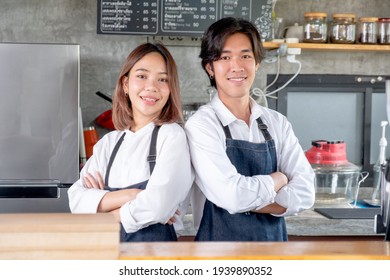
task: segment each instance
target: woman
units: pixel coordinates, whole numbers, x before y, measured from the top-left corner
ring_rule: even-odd
[[[196,173],[196,183],[201,192],[197,192],[198,203],[193,204],[195,225],[199,223],[196,218],[202,216],[195,240],[202,241],[287,241],[287,235],[284,216],[293,215],[312,206],[314,202],[314,174],[294,133],[290,124],[284,116],[277,112],[258,105],[249,95],[256,73],[264,56],[264,51],[257,28],[249,21],[232,18],[224,18],[210,25],[202,39],[200,56],[203,68],[209,77],[211,85],[218,91],[211,102],[201,107],[186,123],[185,127],[189,143],[192,163]],[[206,199],[198,199],[203,194]]]
[[[121,224],[121,242],[140,241],[176,241],[177,237],[173,225],[175,221],[180,222],[177,218],[181,202],[186,198],[193,181],[188,146],[184,130],[178,123],[182,123],[182,115],[178,76],[176,65],[169,51],[161,44],[146,43],[139,46],[130,53],[123,66],[117,83],[113,103],[113,120],[116,130],[107,134],[94,146],[93,154],[81,171],[80,178],[68,191],[70,208],[73,213],[111,212]]]

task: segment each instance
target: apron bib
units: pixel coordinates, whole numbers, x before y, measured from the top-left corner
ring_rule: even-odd
[[[148,242],[171,241],[177,241],[176,233],[173,225],[165,224],[159,224],[153,224],[141,229],[136,232],[132,233],[126,233],[122,224],[121,223],[120,238],[120,242]],[[112,191],[122,190],[124,188],[112,188],[108,186],[109,175],[111,170],[112,164],[121,145],[125,136],[124,132],[116,144],[110,157],[105,178],[105,189]],[[147,160],[149,163],[150,170],[150,174],[152,174],[155,165],[156,155],[156,145],[157,137],[160,126],[155,126],[154,130],[153,130],[149,153]],[[135,188],[145,190],[147,185],[148,180],[142,182],[128,186],[124,189],[130,189]]]
[[[196,241],[287,241],[287,233],[285,221],[283,217],[276,217],[272,215],[250,212],[231,214],[224,209],[217,206],[206,199],[202,218],[198,232],[195,238]],[[240,174],[247,176],[262,175],[267,175],[277,170],[277,163],[275,143],[268,131],[268,128],[259,117],[257,120],[258,126],[265,138],[265,143],[254,143],[242,140],[233,140],[228,126],[223,127],[226,137],[226,152],[230,160]]]

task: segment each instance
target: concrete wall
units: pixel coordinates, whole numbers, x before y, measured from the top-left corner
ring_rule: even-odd
[[[108,92],[113,92],[119,71],[125,58],[132,49],[139,44],[147,41],[148,37],[138,36],[110,35],[97,35],[96,30],[97,5],[95,0],[0,0],[0,42],[71,43],[81,44],[81,70],[80,101],[83,114],[84,125],[89,125],[101,113],[112,105],[96,95],[95,91]],[[304,51],[298,58],[303,64],[302,73],[326,73],[384,75],[390,75],[389,58],[389,53],[377,52]],[[286,19],[286,24],[303,23],[303,11],[321,11],[326,12],[330,15],[335,12],[342,13],[356,13],[357,17],[364,16],[390,17],[390,0],[347,0],[343,1],[333,0],[278,0],[276,7],[277,15]],[[207,86],[207,77],[201,68],[198,56],[200,50],[196,43],[191,46],[184,46],[170,43],[168,47],[177,61],[181,80],[183,103],[204,102],[208,101]],[[276,64],[263,64],[256,79],[256,87],[265,88],[266,78],[267,73],[273,74],[276,72]],[[295,73],[295,66],[289,64],[283,57],[281,65],[281,74]]]

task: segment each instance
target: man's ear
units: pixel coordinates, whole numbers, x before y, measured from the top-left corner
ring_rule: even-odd
[[[255,71],[257,71],[259,69],[260,65],[260,63],[257,63],[255,67]]]
[[[209,64],[206,64],[205,68],[209,76],[214,76],[214,72],[213,69],[212,64],[208,63]]]

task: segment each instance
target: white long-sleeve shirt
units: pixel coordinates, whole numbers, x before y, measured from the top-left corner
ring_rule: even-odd
[[[87,161],[80,174],[80,179],[74,183],[68,191],[70,208],[72,213],[96,213],[99,204],[107,190],[89,189],[83,186],[82,179],[88,171],[94,176],[98,170],[105,179],[108,162],[115,146],[122,134],[127,133],[118,151],[111,168],[108,185],[114,188],[123,188],[149,179],[146,189],[138,194],[135,199],[124,204],[120,209],[121,222],[127,233],[135,232],[149,225],[157,223],[165,224],[174,214],[188,194],[193,182],[194,177],[190,161],[189,151],[185,131],[177,124],[166,124],[161,126],[158,134],[156,148],[157,155],[155,168],[151,176],[147,160],[154,124],[150,123],[135,133],[129,130],[111,132],[102,137],[94,147],[92,157]],[[182,230],[182,223],[180,219],[175,225],[175,229]],[[181,209],[182,213],[186,211]]]
[[[192,163],[196,174],[195,182],[202,192],[195,192],[196,197],[192,201],[193,205],[194,224],[198,225],[203,209],[204,196],[210,201],[232,214],[258,209],[275,202],[287,209],[282,216],[293,215],[312,206],[314,202],[314,173],[286,117],[276,111],[260,106],[251,97],[251,113],[249,126],[243,121],[238,119],[230,112],[216,95],[211,102],[199,108],[197,112],[186,122],[185,128],[189,143]],[[221,125],[228,125],[233,139],[260,143],[266,141],[258,127],[256,119],[261,116],[263,122],[268,126],[268,130],[275,142],[277,159],[277,169],[288,177],[288,183],[277,194],[274,190],[274,183],[269,175],[246,176],[239,174],[226,154],[226,138]]]

